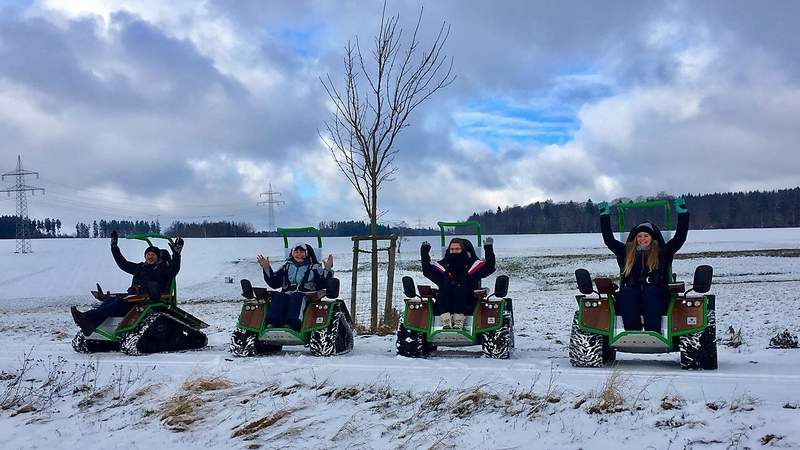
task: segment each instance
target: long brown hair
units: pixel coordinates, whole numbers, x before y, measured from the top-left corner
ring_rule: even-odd
[[[646,263],[649,271],[652,271],[658,268],[659,264],[659,253],[660,251],[658,241],[654,238],[646,251],[647,255],[647,261]],[[623,272],[626,277],[629,275],[633,267],[635,261],[637,244],[635,239],[626,243],[626,253],[625,264]]]

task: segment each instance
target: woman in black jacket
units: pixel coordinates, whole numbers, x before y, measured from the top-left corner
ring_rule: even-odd
[[[600,218],[601,230],[605,244],[615,254],[621,273],[621,287],[616,297],[615,308],[622,317],[625,330],[641,330],[661,332],[661,317],[667,308],[668,290],[667,286],[670,281],[672,261],[675,254],[683,245],[688,234],[689,215],[682,198],[677,198],[674,204],[679,217],[674,237],[666,242],[657,226],[649,222],[643,222],[634,227],[629,234],[625,244],[615,239],[611,228],[608,204],[604,202],[599,205],[601,212]]]
[[[429,253],[431,247],[428,242],[423,242],[421,249],[421,259],[423,275],[437,285],[438,289],[437,299],[434,305],[434,314],[440,316],[443,328],[463,328],[465,316],[472,314],[476,301],[472,292],[480,287],[480,280],[495,271],[495,256],[493,251],[492,238],[487,238],[484,242],[485,260],[479,259],[475,253],[474,247],[468,239],[453,238],[450,242],[442,260],[432,262]]]

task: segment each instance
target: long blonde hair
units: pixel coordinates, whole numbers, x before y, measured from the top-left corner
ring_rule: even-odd
[[[659,268],[659,245],[657,240],[653,238],[647,250],[647,261],[646,263],[649,271]],[[636,256],[636,249],[637,245],[635,239],[626,243],[626,256],[624,270],[623,270],[625,277],[629,276],[634,264]]]

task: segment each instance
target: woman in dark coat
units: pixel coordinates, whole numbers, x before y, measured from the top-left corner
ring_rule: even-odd
[[[640,330],[660,332],[662,315],[666,312],[668,297],[668,283],[670,282],[672,262],[675,254],[682,246],[687,238],[689,218],[683,199],[675,199],[675,207],[678,214],[678,222],[674,237],[666,243],[657,225],[645,221],[632,228],[624,244],[614,238],[611,228],[608,204],[604,202],[599,205],[601,212],[600,218],[601,230],[605,244],[615,254],[621,273],[621,287],[616,297],[615,308],[622,317],[625,330]]]
[[[480,280],[495,271],[495,258],[492,239],[487,237],[484,244],[485,259],[481,260],[477,256],[473,246],[469,240],[454,237],[450,242],[442,260],[432,262],[429,253],[431,247],[429,243],[424,242],[421,247],[421,259],[423,275],[437,285],[438,289],[437,299],[434,305],[434,314],[440,316],[444,328],[463,328],[465,316],[472,314],[476,301],[472,292],[480,287]]]

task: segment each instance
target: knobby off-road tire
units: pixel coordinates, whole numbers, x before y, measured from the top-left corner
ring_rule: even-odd
[[[328,327],[324,329],[315,331],[310,334],[308,344],[310,351],[313,356],[331,356],[340,355],[352,351],[354,339],[352,326],[342,311],[335,311]]]
[[[257,353],[256,345],[258,340],[256,333],[251,331],[237,329],[231,334],[230,349],[231,354],[235,357],[248,357],[255,356]]]
[[[715,309],[709,309],[707,319],[708,325],[703,331],[679,337],[679,346],[681,358],[681,368],[695,370],[695,369],[716,370],[718,366],[717,357],[717,345],[716,330]]]
[[[576,311],[573,321],[570,337],[569,348],[569,357],[571,365],[575,367],[603,367],[603,365],[614,361],[616,357],[616,351],[609,346],[607,337],[598,334],[588,333],[581,330],[578,325],[578,312]]]
[[[252,331],[239,329],[237,328],[231,336],[230,349],[231,354],[235,357],[249,357],[277,352],[282,349],[282,345],[268,344],[258,339],[258,334]]]
[[[511,316],[507,316],[503,318],[503,325],[499,329],[484,333],[481,337],[482,352],[485,357],[496,359],[509,359],[514,345],[513,320]]]
[[[160,312],[153,312],[142,321],[137,328],[125,334],[120,343],[120,349],[125,353],[133,356],[150,353],[187,350],[203,348],[207,345],[207,336],[176,317]]]
[[[429,345],[426,341],[423,333],[407,329],[402,322],[398,328],[396,338],[396,344],[397,354],[402,356],[414,358],[422,358],[426,357],[430,348],[435,346]]]

